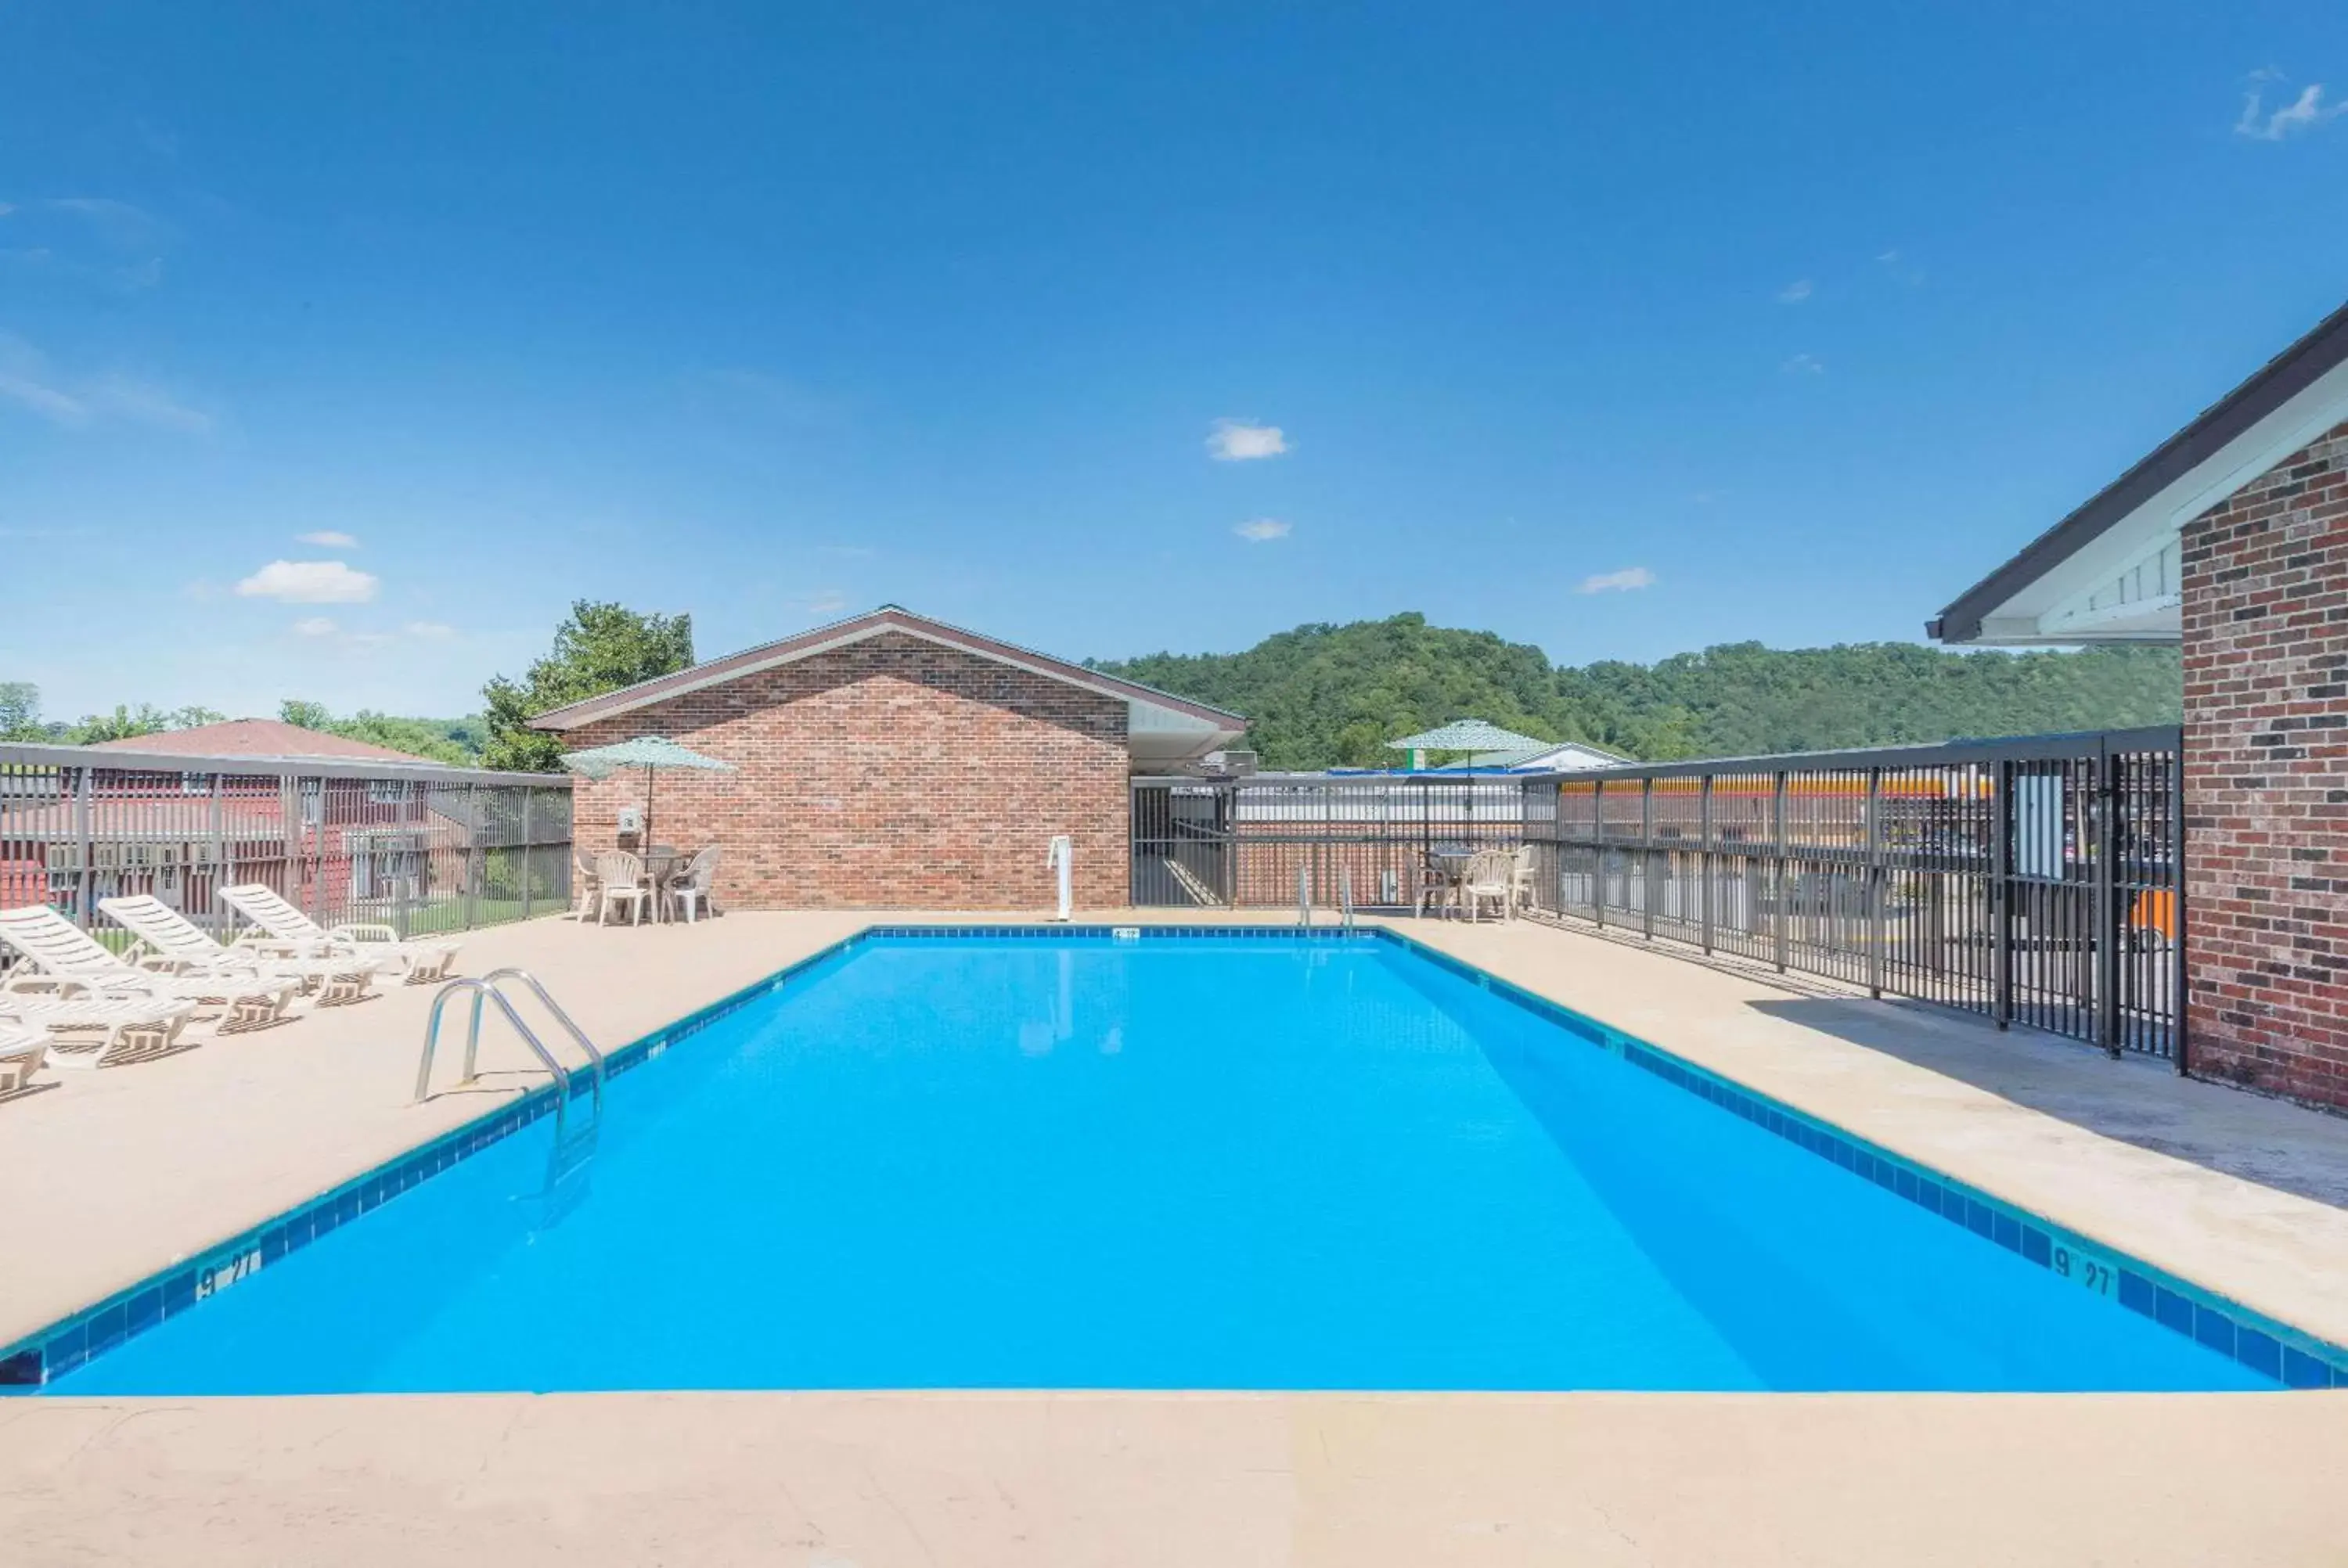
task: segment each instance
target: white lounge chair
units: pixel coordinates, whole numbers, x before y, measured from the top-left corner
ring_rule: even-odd
[[[1539,907],[1537,892],[1539,883],[1535,846],[1528,843],[1519,846],[1513,853],[1510,869],[1511,904],[1517,909],[1531,909]]]
[[[304,992],[316,991],[318,1005],[335,1005],[361,999],[372,984],[379,961],[351,955],[317,958],[261,958],[224,947],[179,912],[149,895],[101,898],[98,908],[134,936],[170,972],[182,975],[213,972],[222,969],[257,969],[262,975],[293,979]]]
[[[0,982],[0,1025],[52,1031],[50,1062],[60,1067],[96,1068],[170,1050],[197,1007],[192,1001],[148,994],[126,995],[97,991],[79,981],[49,977],[16,975]],[[95,1039],[60,1037],[95,1035]]]
[[[130,965],[47,906],[33,906],[0,912],[0,943],[14,949],[46,975],[78,980],[98,990],[118,995],[149,995],[226,1007],[229,1015],[222,1027],[252,1027],[281,1017],[299,988],[298,980],[266,974],[252,963],[224,965],[200,972],[179,974]]]
[[[323,927],[265,885],[245,885],[220,889],[216,896],[258,929],[241,934],[234,946],[259,952],[309,958],[327,958],[346,954],[378,960],[404,972],[408,984],[447,979],[460,946],[456,942],[403,941],[389,925],[363,923]]]
[[[0,1099],[8,1099],[29,1090],[33,1077],[46,1064],[51,1046],[46,1032],[26,1026],[0,1022]]]

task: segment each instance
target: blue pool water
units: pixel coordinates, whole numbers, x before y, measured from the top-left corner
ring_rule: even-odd
[[[552,1199],[543,1192],[551,1123],[536,1123],[54,1383],[67,1394],[860,1387],[1913,1389],[2214,1389],[2262,1386],[2249,1371],[1387,941],[876,938],[814,966],[613,1083],[594,1159]]]

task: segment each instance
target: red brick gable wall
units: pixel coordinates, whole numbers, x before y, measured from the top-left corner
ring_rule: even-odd
[[[918,639],[893,633],[728,681],[568,732],[566,750],[658,734],[736,765],[737,773],[663,771],[654,794],[654,839],[689,851],[713,841],[725,845],[716,898],[722,908],[860,907],[1048,909],[1056,897],[1045,854],[1051,835],[1074,835],[1076,901],[1079,907],[1121,907],[1128,901],[1128,768],[1126,702]],[[600,784],[581,780],[575,798],[576,840],[585,852],[614,846],[618,807],[643,801],[644,774],[631,769]]]
[[[2188,1047],[2191,1071],[2296,1098],[2348,1109],[2348,425],[2340,425],[2186,527],[2182,538]]]

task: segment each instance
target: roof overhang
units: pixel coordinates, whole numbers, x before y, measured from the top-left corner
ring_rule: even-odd
[[[2176,642],[2181,635],[2180,537],[2184,526],[2348,417],[2348,306],[2343,307],[1927,624],[1928,634],[1947,643],[2017,646],[2116,641]]]
[[[1128,705],[1129,754],[1136,764],[1154,767],[1179,764],[1228,745],[1245,735],[1248,722],[1244,717],[912,613],[894,605],[883,608],[537,715],[529,722],[535,729],[561,732],[635,711],[687,693],[889,634],[909,637],[1020,669],[1071,686],[1124,701]]]

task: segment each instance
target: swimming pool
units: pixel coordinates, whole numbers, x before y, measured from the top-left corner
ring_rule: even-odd
[[[2082,1389],[2258,1388],[2330,1376],[2320,1349],[2048,1226],[1698,1073],[1685,1064],[1383,935],[1069,934],[871,934],[793,972],[613,1081],[592,1156],[550,1184],[548,1122],[499,1128],[431,1176],[380,1178],[371,1202],[325,1203],[182,1286],[165,1279],[51,1341],[49,1390],[70,1395],[540,1389],[986,1387],[1316,1389]]]

